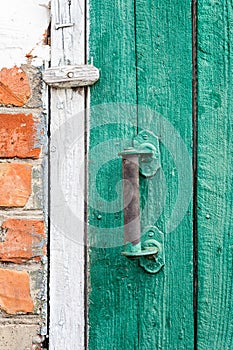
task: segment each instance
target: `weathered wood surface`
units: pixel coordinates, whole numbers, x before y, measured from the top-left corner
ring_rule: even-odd
[[[122,179],[121,159],[115,160],[119,151],[128,146],[139,128],[155,127],[157,121],[154,113],[145,113],[142,107],[135,107],[138,101],[139,106],[147,106],[167,119],[181,135],[191,157],[192,137],[192,107],[191,2],[161,0],[154,2],[137,0],[134,4],[128,0],[121,3],[95,0],[90,0],[90,56],[101,70],[101,78],[93,88],[91,94],[91,106],[113,103],[109,110],[109,115],[114,114],[114,123],[108,124],[111,119],[106,113],[91,112],[90,119],[89,196],[89,225],[90,284],[89,307],[89,350],[144,349],[193,349],[193,324],[192,225],[192,209],[188,211],[177,229],[165,235],[165,246],[166,264],[162,271],[155,275],[146,274],[138,265],[121,256],[123,246],[114,247],[111,241],[110,229],[122,226],[122,241],[123,239],[123,212],[109,213],[109,207],[116,197],[115,186]],[[144,207],[142,225],[156,224],[166,233],[165,223],[171,215],[179,188],[174,162],[179,151],[179,142],[174,141],[177,154],[171,154],[161,145],[162,163],[167,185],[167,199],[162,219],[155,223],[163,203],[163,177],[160,171],[152,183],[141,180],[141,200]],[[104,150],[112,155],[112,161],[103,163],[103,154],[97,152],[97,145],[109,141],[108,147]],[[94,246],[98,238],[99,229],[103,229],[102,247]],[[131,113],[124,113],[123,101],[133,105]],[[94,191],[98,191],[105,201],[101,202]],[[101,177],[96,178],[96,169],[100,169]],[[171,133],[164,138],[171,139],[175,136]],[[92,149],[96,150],[93,158]],[[99,128],[95,127],[98,121]]]
[[[136,126],[138,116],[134,113],[126,113],[119,102],[127,102],[135,106],[137,100],[136,95],[136,85],[134,15],[134,6],[132,0],[126,0],[119,5],[118,1],[102,1],[91,0],[90,5],[90,37],[89,41],[90,57],[94,59],[94,64],[101,69],[101,78],[93,87],[91,95],[91,104],[92,110],[94,105],[105,104],[110,113],[97,113],[91,110],[90,118],[89,181],[89,206],[92,200],[92,207],[89,207],[89,226],[88,230],[89,242],[90,285],[89,304],[89,349],[109,349],[137,349],[138,335],[138,311],[135,305],[139,296],[138,275],[138,267],[130,263],[126,258],[121,256],[122,246],[114,246],[114,242],[109,242],[112,238],[108,231],[99,246],[94,246],[95,241],[99,239],[96,233],[97,229],[113,228],[122,227],[122,244],[124,235],[123,226],[123,211],[108,213],[108,208],[116,197],[115,186],[122,178],[122,164],[118,152],[131,145],[131,141],[136,134],[136,128],[125,126],[125,122]],[[109,141],[104,151],[109,153],[112,159],[116,159],[103,166],[103,154],[97,153],[92,157],[92,149],[99,144]],[[102,181],[97,181],[95,174],[97,168],[103,167],[102,176]],[[97,189],[105,202],[99,203],[95,198]],[[119,141],[126,139],[130,141],[123,143]],[[114,124],[112,121],[111,114],[114,115]],[[95,127],[96,123],[99,127]]]
[[[70,66],[61,66],[48,68],[43,75],[43,80],[50,86],[60,88],[65,88],[80,87],[93,85],[99,78],[99,70],[95,67],[91,65],[78,65],[74,66],[68,65]]]
[[[84,225],[84,202],[82,189],[78,178],[83,176],[84,168],[84,141],[83,137],[84,133],[85,113],[84,115],[85,102],[84,89],[57,89],[51,88],[51,137],[50,152],[51,202],[50,219],[51,225],[50,250],[50,349],[61,350],[84,349],[85,324],[84,319],[84,247],[83,243]],[[52,0],[51,5],[52,18],[51,29],[51,66],[78,65],[85,65],[85,40],[84,29],[85,11],[84,0]],[[59,24],[73,22],[75,26],[55,29],[55,24]]]
[[[198,3],[198,145],[198,327],[197,350],[212,349],[220,350],[225,349],[233,349],[233,289],[232,285],[233,277],[233,226],[232,222],[233,210],[232,202],[233,186],[232,178],[233,168],[233,87],[232,78],[233,56],[233,14],[232,1],[208,1]]]
[[[140,292],[139,301],[137,306],[139,315],[138,322],[139,341],[138,349],[193,349],[194,336],[193,331],[193,272],[192,201],[179,224],[179,214],[186,205],[185,201],[190,199],[189,193],[191,186],[192,170],[191,166],[192,152],[192,38],[191,1],[167,0],[150,1],[136,0],[136,36],[138,105],[147,107],[154,112],[144,111],[139,106],[138,115],[138,127],[144,129],[150,126],[150,130],[160,138],[161,160],[161,169],[154,178],[148,181],[143,181],[141,195],[143,203],[147,202],[148,207],[143,216],[142,221],[143,227],[155,223],[165,235],[165,266],[156,276],[152,277],[141,273],[139,288]],[[154,221],[164,201],[164,209],[158,221]],[[164,179],[166,183],[166,199],[162,191]],[[169,226],[174,228],[170,233]],[[191,156],[188,160],[186,152]],[[181,138],[186,146],[182,145]],[[176,136],[177,131],[181,136]]]

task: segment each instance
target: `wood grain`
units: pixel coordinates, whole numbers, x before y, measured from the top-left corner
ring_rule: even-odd
[[[232,88],[233,39],[233,18],[232,1],[207,1],[198,3],[198,148],[198,290],[198,336],[197,348],[201,350],[206,348],[219,350],[233,348],[233,325],[232,321],[233,313],[232,299],[233,291],[232,283],[233,277],[233,253],[232,216],[233,212],[232,205],[233,184],[232,180],[233,164],[233,142],[232,103],[233,99]]]
[[[85,104],[84,89],[57,89],[51,88],[51,140],[50,144],[51,192],[51,205],[50,218],[51,226],[50,251],[50,348],[58,350],[71,349],[84,350],[85,323],[84,318],[84,246],[83,242],[84,228],[84,202],[82,190],[78,180],[84,173],[84,125],[85,117],[84,112]],[[85,42],[84,27],[85,15],[84,6],[85,2],[81,0],[51,0],[51,13],[52,17],[51,30],[51,66],[80,65],[85,64]],[[75,26],[56,29],[54,25],[70,22]],[[77,218],[79,214],[79,220],[77,226]]]
[[[121,256],[122,246],[114,245],[114,241],[108,241],[112,238],[107,229],[122,227],[121,233],[123,242],[123,210],[109,213],[109,207],[116,196],[115,187],[122,178],[122,169],[121,158],[117,154],[130,144],[136,133],[136,128],[127,126],[131,124],[137,126],[137,113],[129,113],[130,108],[124,108],[123,103],[136,104],[136,83],[134,17],[134,6],[131,0],[121,2],[117,0],[109,1],[102,1],[91,0],[90,5],[90,37],[89,41],[90,57],[93,61],[94,65],[101,68],[101,77],[91,91],[90,134],[89,165],[89,226],[88,230],[89,244],[90,275],[89,312],[89,349],[137,349],[138,339],[138,311],[135,306],[140,294],[138,282],[138,267],[128,261],[125,257]],[[106,105],[106,113],[95,111],[95,105]],[[92,151],[98,145],[103,144],[108,141],[108,145],[97,153]],[[101,178],[95,178],[96,169],[102,166]],[[105,163],[103,159],[106,152],[110,155],[110,161]],[[103,236],[100,244],[94,244],[100,240],[97,234],[97,229]],[[96,191],[100,194],[105,201],[98,202]],[[114,114],[114,120],[110,117]]]
[[[70,88],[88,86],[93,85],[99,78],[99,70],[95,67],[91,65],[78,65],[74,66],[69,65],[65,66],[61,66],[48,68],[48,69],[44,71],[43,76],[43,80],[50,86],[58,88]]]
[[[178,211],[182,210],[191,172],[190,166],[192,154],[192,94],[191,9],[191,1],[181,2],[177,0],[165,0],[152,1],[136,0],[136,36],[138,105],[147,107],[148,111],[139,107],[138,118],[138,124],[139,130],[149,128],[160,139],[161,159],[162,172],[158,172],[155,178],[147,181],[141,179],[142,189],[142,200],[147,207],[142,218],[142,228],[151,224],[156,225],[165,234],[165,265],[161,272],[153,276],[140,273],[140,296],[138,304],[138,324],[139,342],[138,349],[193,349],[194,336],[193,331],[193,287],[192,264],[193,251],[192,236],[192,214],[191,205],[178,226],[170,232],[168,223],[170,218],[174,225],[179,223],[177,215],[171,215],[179,195],[183,197]],[[164,200],[162,190],[164,177],[166,184],[166,198],[162,214],[156,223],[156,216]],[[190,159],[185,159],[184,148],[190,155]],[[190,173],[185,174],[185,168],[190,168]],[[178,182],[180,177],[184,177],[182,183]],[[182,165],[178,167],[179,157]],[[176,130],[172,132],[169,125]],[[180,135],[176,139],[176,132]],[[182,145],[181,138],[186,146]]]
[[[191,208],[186,214],[177,229],[165,235],[165,246],[166,264],[162,271],[156,275],[148,275],[136,263],[132,263],[120,255],[123,247],[108,248],[110,234],[106,232],[104,240],[106,247],[92,247],[98,238],[96,236],[97,228],[106,229],[121,226],[123,222],[123,216],[121,212],[114,216],[106,213],[113,199],[114,187],[121,179],[121,160],[104,164],[100,178],[96,179],[94,175],[101,165],[101,153],[95,153],[95,157],[91,157],[92,150],[99,144],[112,140],[105,152],[110,152],[115,160],[117,152],[122,151],[114,140],[117,138],[121,148],[129,145],[124,139],[132,139],[138,128],[151,128],[157,133],[156,127],[157,123],[155,111],[169,121],[180,134],[191,157],[192,137],[192,84],[191,29],[191,1],[183,2],[167,0],[151,1],[136,0],[134,4],[128,0],[123,3],[116,0],[111,2],[91,0],[90,23],[90,56],[101,70],[101,78],[93,88],[91,95],[91,105],[114,103],[116,114],[114,124],[108,125],[108,114],[91,113],[90,118],[91,129],[90,138],[89,179],[89,197],[95,208],[89,206],[90,282],[89,307],[89,349],[130,349],[168,349],[193,349],[193,331],[192,220]],[[163,204],[163,176],[161,171],[152,182],[141,179],[141,203],[145,208],[142,220],[143,227],[149,224],[156,224],[166,233],[166,225],[173,209],[179,189],[177,176],[171,175],[176,172],[174,161],[180,150],[180,143],[175,139],[174,143],[178,153],[171,155],[161,144],[162,164],[167,184],[167,201],[161,220],[155,222]],[[139,106],[134,109],[134,117],[130,113],[122,115],[122,101]],[[96,187],[105,200],[105,205],[100,205],[95,194]],[[136,128],[123,128],[125,121],[132,123]],[[176,136],[170,134],[163,136],[163,143]],[[98,120],[100,126],[94,128]]]

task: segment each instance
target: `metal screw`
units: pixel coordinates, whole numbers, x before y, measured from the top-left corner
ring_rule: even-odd
[[[148,135],[146,134],[144,134],[143,137],[144,140],[147,140],[148,139]]]
[[[67,75],[68,78],[73,78],[74,77],[74,73],[72,72],[68,72]]]
[[[99,214],[97,217],[98,220],[101,220],[102,218],[101,214],[100,216]]]
[[[149,237],[153,237],[154,236],[154,232],[153,231],[149,231],[148,234]]]

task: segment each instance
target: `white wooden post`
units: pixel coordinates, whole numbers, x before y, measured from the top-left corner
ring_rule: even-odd
[[[50,231],[50,349],[61,350],[79,350],[84,349],[85,336],[84,293],[84,257],[85,253],[84,244],[84,205],[83,186],[81,186],[80,178],[84,178],[84,157],[85,149],[84,140],[85,118],[85,92],[83,87],[75,88],[57,88],[51,87],[51,128],[50,161],[51,204],[50,213],[51,226]],[[51,0],[51,66],[81,65],[85,63],[85,0]]]

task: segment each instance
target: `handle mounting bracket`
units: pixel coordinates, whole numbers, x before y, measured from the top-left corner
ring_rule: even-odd
[[[139,264],[145,271],[149,273],[154,274],[160,271],[163,266],[165,265],[164,244],[164,236],[162,232],[158,230],[158,228],[154,226],[150,226],[145,229],[142,233],[141,239],[142,251],[149,248],[153,247],[157,248],[157,254],[155,255],[151,255],[146,257],[142,256],[139,260]]]
[[[153,177],[161,166],[160,154],[159,145],[159,139],[151,132],[147,130],[142,130],[144,131],[139,132],[137,136],[134,138],[133,143],[134,147],[141,153],[141,155],[139,159],[139,170],[141,174],[142,175],[147,178]],[[150,153],[150,156],[144,156],[143,153],[147,153],[145,152]]]
[[[121,254],[132,260],[139,260],[139,264],[145,271],[149,273],[154,274],[160,271],[165,264],[164,247],[164,236],[162,232],[158,230],[155,226],[148,227],[142,232],[141,241],[137,246],[132,246],[129,242],[125,247],[126,250]]]
[[[133,147],[128,148],[119,154],[122,158],[123,179],[126,180],[123,185],[124,199],[124,233],[125,249],[121,254],[132,260],[138,260],[140,265],[146,272],[154,274],[158,272],[165,265],[164,250],[164,241],[163,234],[155,226],[147,227],[141,234],[140,223],[140,206],[139,171],[145,178],[150,178],[154,176],[160,167],[159,139],[151,132],[143,129],[133,140]],[[126,185],[129,181],[131,185],[131,199],[129,202],[128,185]]]

